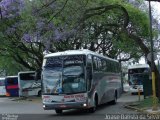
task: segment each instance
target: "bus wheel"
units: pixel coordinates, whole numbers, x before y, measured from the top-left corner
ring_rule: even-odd
[[[62,110],[60,109],[55,109],[55,112],[58,114],[62,114]]]
[[[42,96],[41,95],[41,91],[38,92],[38,97]]]
[[[89,112],[92,113],[94,113],[96,111],[98,104],[98,96],[96,94],[94,101],[94,106],[90,108],[89,107]]]
[[[115,105],[117,102],[117,92],[115,92],[114,98],[115,99],[111,101],[110,104]]]

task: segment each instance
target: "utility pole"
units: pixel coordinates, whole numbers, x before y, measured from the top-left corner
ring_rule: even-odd
[[[160,0],[145,0],[148,1],[149,5],[149,12],[150,26],[150,37],[151,51],[151,64],[152,78],[152,85],[153,99],[153,104],[152,109],[153,111],[157,111],[158,109],[158,105],[157,107],[158,103],[158,100],[156,96],[156,90],[155,79],[155,75],[154,62],[154,58],[153,47],[153,43],[152,28],[152,18],[151,5],[151,1],[155,1],[160,2]]]

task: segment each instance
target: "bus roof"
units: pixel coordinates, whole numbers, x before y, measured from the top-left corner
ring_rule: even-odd
[[[25,73],[35,73],[35,71],[20,71],[22,72],[18,72],[18,74]]]
[[[90,54],[101,57],[107,59],[117,62],[119,62],[117,60],[104,56],[95,52],[91,51],[87,49],[82,49],[78,50],[69,50],[61,52],[51,53],[44,56],[44,58],[46,58],[56,56],[70,55],[86,55]]]
[[[19,76],[6,76],[6,78],[14,78]]]
[[[132,69],[141,68],[149,68],[149,65],[147,64],[134,64],[136,65],[132,65],[128,66],[128,69]]]
[[[5,77],[0,77],[0,80],[5,80]]]

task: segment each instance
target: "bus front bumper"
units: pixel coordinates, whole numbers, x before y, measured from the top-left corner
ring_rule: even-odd
[[[84,102],[80,102],[82,103],[64,103],[50,104],[46,103],[48,104],[43,103],[43,109],[46,110],[60,109],[64,110],[67,109],[86,109],[90,107]]]

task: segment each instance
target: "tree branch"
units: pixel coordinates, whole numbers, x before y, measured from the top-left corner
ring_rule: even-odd
[[[119,5],[115,4],[117,5],[100,6],[100,7],[91,8],[86,10],[83,17],[80,21],[81,22],[82,21],[83,22],[91,17],[98,15],[100,15],[110,10],[116,9],[120,9],[123,13],[125,17],[124,20],[124,25],[123,26],[124,28],[128,26],[129,20],[129,16],[127,11],[123,6]]]

